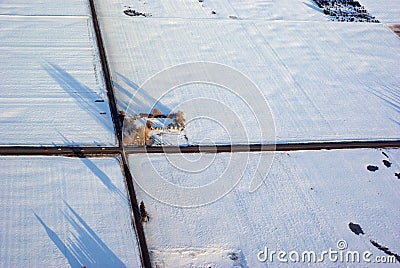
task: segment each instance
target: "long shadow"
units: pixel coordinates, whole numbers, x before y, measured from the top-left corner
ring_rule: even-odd
[[[123,201],[128,202],[127,197],[120,189],[115,186],[107,174],[106,174],[94,163],[88,158],[86,158],[85,154],[84,156],[80,150],[76,150],[74,153],[82,162],[87,167],[94,173],[107,189],[111,191],[113,193],[119,196]],[[58,132],[66,144],[71,144],[71,141],[67,138],[60,132]]]
[[[318,13],[323,13],[322,9],[321,9],[315,5],[311,0],[310,3],[303,2],[303,4],[314,10],[320,12]]]
[[[89,159],[87,158],[80,158],[83,163],[94,173],[108,190],[117,195],[123,200],[127,203],[127,196],[123,194],[121,190],[114,185],[110,178]]]
[[[59,237],[52,229],[48,227],[40,217],[34,212],[34,214],[37,219],[44,228],[48,236],[62,253],[69,263],[70,267],[79,267],[81,268],[84,264],[80,263],[77,257]]]
[[[54,231],[53,232],[35,212],[34,214],[38,220],[45,229],[49,237],[67,259],[71,267],[77,267],[81,268],[84,264],[88,267],[127,267],[100,238],[80,216],[64,201],[67,208],[62,214],[77,233],[70,233],[65,244]]]
[[[394,110],[398,113],[399,117],[397,118],[390,118],[390,120],[400,125],[400,92],[396,91],[396,89],[392,90],[388,88],[382,90],[384,91],[379,94],[371,90],[368,91],[386,103]]]
[[[118,103],[124,111],[125,111],[131,114],[135,114],[140,113],[140,109],[144,109],[141,107],[145,107],[148,105],[145,105],[142,101],[137,98],[135,98],[134,93],[130,92],[124,88],[118,83],[113,81],[113,85],[116,90],[116,91],[118,98]],[[128,111],[128,107],[129,109],[131,111]]]
[[[99,237],[81,217],[64,201],[64,202],[68,209],[69,210],[63,213],[66,218],[73,227],[77,231],[77,235],[73,235],[73,239],[68,239],[70,243],[70,250],[78,255],[80,259],[84,260],[84,263],[88,263],[88,267],[96,266],[107,267],[126,267],[125,265]],[[73,214],[71,216],[68,211]]]
[[[169,114],[173,111],[169,108],[163,104],[161,102],[150,95],[148,93],[135,83],[123,75],[119,73],[116,74],[121,78],[123,82],[133,89],[133,94],[129,94],[133,96],[133,101],[136,101],[135,96],[139,95],[148,103],[142,103],[147,106],[142,108],[149,109],[149,111],[141,111],[146,113],[146,112],[150,113],[152,108],[156,108],[160,110],[163,114]]]
[[[77,104],[89,114],[98,122],[109,131],[114,132],[114,128],[111,120],[108,120],[104,113],[109,112],[109,108],[101,97],[99,96],[88,87],[78,81],[66,71],[57,65],[52,63],[47,63],[43,68],[47,71],[50,76],[56,81],[67,94],[75,100]],[[97,96],[93,99],[89,99],[88,96]]]

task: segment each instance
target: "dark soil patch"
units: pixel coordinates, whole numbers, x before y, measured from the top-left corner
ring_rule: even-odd
[[[380,169],[379,168],[378,166],[368,165],[367,167],[367,171],[368,170],[372,172],[374,172]]]
[[[360,225],[358,224],[357,224],[350,222],[348,226],[349,226],[350,230],[357,235],[361,235],[360,234],[364,235],[364,233]]]
[[[387,167],[389,167],[387,168],[391,167],[392,163],[386,160],[383,160],[383,164]]]
[[[400,24],[396,24],[394,25],[390,25],[389,28],[396,34],[400,37]]]
[[[130,8],[129,8],[125,10],[124,9],[124,14],[128,15],[129,16],[137,16],[150,17],[151,15],[152,14],[144,13],[140,12]]]

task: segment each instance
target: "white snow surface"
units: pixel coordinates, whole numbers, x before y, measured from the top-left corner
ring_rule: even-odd
[[[15,0],[2,0],[0,3],[0,16],[4,15],[21,16],[88,16],[89,8],[87,0],[70,0],[66,2],[65,1],[43,0],[37,1]]]
[[[128,1],[96,1],[99,13],[119,107],[131,113],[149,112],[154,105],[164,112],[183,110],[188,121],[200,116],[213,116],[217,121],[201,119],[187,126],[186,133],[191,144],[274,142],[266,135],[260,138],[260,132],[267,132],[274,127],[277,143],[304,141],[381,140],[398,139],[400,131],[399,95],[400,75],[400,39],[383,24],[353,23],[343,23],[328,21],[311,2],[303,1],[204,1],[204,7],[197,1]],[[257,120],[265,120],[266,111],[256,105],[249,108],[243,101],[264,102],[260,96],[247,96],[245,87],[235,95],[220,87],[210,85],[188,84],[173,89],[159,99],[159,95],[171,89],[161,87],[153,91],[142,88],[143,84],[159,72],[167,68],[184,63],[206,61],[224,64],[244,74],[257,85],[270,107],[274,122],[258,130]],[[152,13],[152,17],[129,17],[122,12],[128,6],[138,11]],[[218,16],[214,17],[203,12],[204,8],[211,5],[219,5]],[[239,19],[230,19],[225,16],[232,13]],[[198,104],[193,100],[209,99]],[[187,70],[194,73],[199,70]]]
[[[81,268],[85,265],[89,267],[141,267],[136,237],[131,224],[130,209],[118,158],[87,158],[83,159],[60,157],[9,157],[1,156],[0,161],[0,260],[0,267],[76,267]]]
[[[141,0],[134,0],[126,1],[115,0],[111,1],[102,1],[100,5],[106,7],[102,11],[106,17],[126,16],[121,12],[128,7],[142,13],[151,14],[152,18],[186,18],[191,19],[195,18],[214,19],[230,19],[234,18],[241,19],[279,20],[310,21],[325,21],[327,19],[319,8],[309,0],[304,1],[294,0],[260,0],[256,1],[252,0],[220,0],[216,1],[210,0],[205,0],[201,2],[188,0],[157,0],[153,1]],[[213,10],[216,14],[211,14]]]
[[[369,0],[361,0],[363,1],[358,1],[364,5],[368,12],[377,18],[380,22],[385,23],[400,23],[400,15],[399,2],[394,0],[392,1],[387,1],[379,0],[381,1]]]
[[[2,82],[2,89],[0,93],[0,145],[115,145],[116,141],[100,64],[94,32],[86,1],[70,1],[66,3],[58,1],[25,2],[21,1],[1,1],[0,6],[0,78]]]
[[[218,178],[222,172],[235,181],[244,170],[244,175],[230,193],[210,204],[195,208],[184,208],[171,206],[149,196],[146,192],[157,190],[158,184],[145,191],[136,184],[137,200],[143,200],[150,219],[144,226],[146,238],[154,267],[263,267],[267,264],[257,261],[257,254],[266,247],[271,251],[285,250],[288,254],[293,249],[301,254],[305,251],[314,251],[318,254],[325,250],[338,250],[337,245],[338,240],[345,240],[348,245],[347,250],[360,252],[369,251],[373,253],[371,260],[378,256],[388,256],[371,244],[370,239],[398,254],[400,250],[398,224],[400,220],[400,181],[394,174],[400,171],[400,150],[355,149],[351,150],[280,152],[276,153],[272,168],[259,189],[251,193],[249,191],[250,182],[256,174],[256,161],[260,153],[235,153],[235,162],[230,164],[231,154],[203,154],[202,157],[210,161],[211,165],[200,172],[186,172],[182,170],[192,170],[193,163],[173,161],[182,158],[178,155],[169,155],[171,162],[166,160],[165,155],[131,155],[129,159],[132,173],[137,180],[154,180],[151,170],[158,172],[166,181],[184,187],[200,187]],[[356,266],[375,266],[375,263],[361,263],[331,262],[326,257],[323,265],[327,267]],[[359,224],[365,234],[357,235],[350,230],[349,223]],[[275,256],[274,262],[268,261],[269,266],[274,267],[282,265]],[[374,172],[367,170],[368,165],[378,166],[378,170]],[[239,161],[247,161],[246,169],[242,170]],[[382,160],[388,160],[392,165],[386,168]],[[194,161],[199,155],[185,155]],[[202,197],[192,196],[194,202]],[[238,258],[234,260],[230,257],[234,254]],[[294,262],[289,261],[290,266],[294,266]],[[301,263],[297,266],[302,267],[306,263]]]

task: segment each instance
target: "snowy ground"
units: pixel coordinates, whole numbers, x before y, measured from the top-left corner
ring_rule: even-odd
[[[85,159],[58,157],[4,157],[0,158],[0,186],[1,190],[0,199],[0,267],[74,267],[124,267],[140,267],[140,259],[135,234],[131,225],[130,208],[127,198],[125,186],[118,159],[114,158],[89,158]]]
[[[265,102],[260,96],[246,96],[246,87],[235,95],[222,88],[209,85],[186,85],[173,89],[158,100],[158,96],[170,89],[159,87],[152,91],[141,86],[151,77],[166,68],[187,62],[208,61],[226,64],[247,76],[257,85],[270,106],[276,130],[277,142],[310,141],[370,140],[398,139],[400,130],[399,97],[398,93],[400,60],[400,39],[383,24],[331,22],[313,6],[311,2],[293,1],[260,1],[256,3],[249,1],[219,1],[219,14],[226,14],[221,17],[209,18],[201,12],[201,5],[196,1],[136,1],[126,2],[115,1],[96,1],[98,9],[119,106],[123,111],[129,107],[131,113],[149,112],[153,104],[163,112],[183,110],[188,121],[200,116],[213,116],[218,122],[205,119],[198,119],[186,128],[187,137],[192,144],[267,142],[272,140],[260,138],[256,119],[264,121],[265,110],[256,105],[251,107],[257,115],[255,119],[240,97],[246,101]],[[124,5],[145,12],[153,13],[153,17],[128,17],[123,13]],[[277,19],[267,19],[264,12],[273,12]],[[230,19],[225,16],[232,12],[240,19]],[[216,1],[204,1],[205,6],[214,5]],[[260,132],[265,132],[274,125],[268,124]],[[196,103],[199,98],[210,100]],[[233,130],[228,135],[224,129]],[[239,127],[243,134],[237,133]]]
[[[201,3],[195,0],[191,1],[185,0],[163,0],[150,1],[142,0],[133,0],[127,1],[115,0],[113,1],[105,1],[100,4],[105,7],[102,11],[104,15],[108,17],[125,16],[122,12],[126,7],[130,7],[136,11],[151,14],[153,18],[181,18],[196,19],[200,18],[211,19],[229,19],[233,18],[244,19],[279,20],[292,20],[296,21],[311,20],[321,21],[326,19],[319,8],[315,7],[311,1],[303,1],[283,0],[279,1],[269,0],[260,1],[246,0],[221,0],[215,1],[209,0],[205,0]]]
[[[0,15],[27,16],[87,16],[89,13],[89,8],[86,0],[71,0],[67,2],[59,1],[46,0],[38,1],[16,0],[2,0],[0,3]]]
[[[223,173],[234,180],[244,170],[244,175],[231,192],[214,203],[196,208],[182,208],[170,206],[151,198],[137,184],[136,188],[138,200],[143,200],[151,219],[145,226],[145,233],[155,267],[234,267],[266,267],[256,259],[258,252],[266,246],[271,250],[298,251],[312,250],[318,253],[328,249],[338,250],[336,243],[342,238],[348,243],[348,250],[371,251],[374,261],[376,256],[388,256],[371,244],[370,239],[396,253],[400,253],[398,224],[400,220],[400,181],[394,174],[400,172],[400,150],[359,149],[353,150],[313,151],[277,153],[270,172],[259,189],[251,194],[248,190],[250,182],[255,175],[258,153],[235,153],[235,162],[229,163],[230,154],[206,154],[201,157],[208,159],[212,164],[201,172],[185,172],[181,169],[192,170],[193,164],[183,161],[173,161],[181,158],[179,155],[170,155],[171,162],[167,162],[164,155],[152,155],[148,158],[141,155],[132,155],[129,160],[134,177],[139,180],[150,180],[153,168],[168,182],[185,187],[198,187],[206,185]],[[358,263],[330,262],[326,259],[324,263],[327,267],[353,265],[361,267],[372,264]],[[355,235],[348,226],[350,222],[360,225],[365,234]],[[378,170],[374,172],[367,170],[368,165],[377,166]],[[247,163],[246,170],[241,169],[240,160]],[[389,168],[384,165],[383,159],[393,164]],[[275,262],[270,266],[276,266],[280,264],[275,256]],[[189,156],[194,162],[198,156]],[[232,260],[232,255],[236,255],[238,260]],[[193,200],[202,198],[193,195]]]
[[[386,23],[400,23],[400,18],[399,3],[396,1],[385,1],[365,0],[361,0],[362,3],[370,13],[377,17],[381,22]]]
[[[148,113],[155,107],[165,114],[183,109],[188,124],[184,130],[190,144],[274,142],[291,142],[398,139],[400,127],[400,98],[399,93],[400,39],[388,29],[386,24],[399,23],[397,1],[360,1],[383,24],[333,23],[310,0],[203,0],[127,0],[95,0],[98,11],[119,108],[133,114]],[[200,154],[172,155],[130,155],[129,162],[135,181],[138,201],[144,201],[151,220],[143,225],[154,267],[266,267],[256,259],[260,250],[312,251],[337,250],[337,241],[346,240],[349,250],[372,251],[372,258],[399,253],[400,150],[358,149],[346,150],[283,152],[276,153],[270,172],[271,153]],[[0,77],[3,86],[0,95],[0,145],[115,145],[116,141],[87,2],[83,0],[30,2],[3,0],[0,4]],[[141,267],[137,241],[131,223],[131,213],[118,158],[14,157],[0,156],[0,267]],[[153,87],[141,87],[153,76],[166,68],[194,61],[209,61],[229,66],[248,77],[260,89],[261,95],[253,94],[234,76],[225,76],[231,85],[237,84],[237,94],[217,85],[198,83],[181,85],[168,92],[168,80]],[[122,12],[129,7],[152,17],[129,17]],[[363,234],[355,235],[350,223],[361,225]],[[270,121],[263,98],[268,102],[274,121]],[[220,74],[205,69],[210,78]],[[199,69],[192,67],[187,72],[198,74]],[[263,182],[256,191],[250,192],[258,182]],[[257,120],[268,123],[258,129]],[[197,204],[208,204],[192,208],[181,208]],[[280,265],[275,256],[273,266]],[[336,267],[349,263],[335,263]],[[173,81],[175,75],[166,76]]]
[[[49,3],[23,3],[23,1],[1,1],[0,6],[0,78],[2,82],[2,89],[0,93],[0,125],[1,145],[62,145],[66,144],[93,145],[115,145],[116,141],[100,64],[91,21],[86,1],[71,1],[67,4],[55,1],[46,1]]]

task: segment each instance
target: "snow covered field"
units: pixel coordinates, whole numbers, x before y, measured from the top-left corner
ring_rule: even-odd
[[[378,18],[381,22],[386,23],[400,23],[400,17],[399,4],[396,0],[390,1],[384,1],[366,0],[362,0],[363,5],[365,6],[368,11]]]
[[[381,1],[359,0],[383,24],[345,23],[331,22],[311,0],[127,0],[95,0],[119,108],[131,115],[151,112],[156,107],[163,115],[183,111],[187,124],[180,138],[175,133],[160,141],[173,144],[235,144],[360,140],[398,140],[400,131],[400,39],[387,28],[389,23],[399,23],[398,0]],[[371,252],[370,258],[393,255],[400,259],[399,231],[400,213],[400,149],[358,149],[350,150],[306,151],[267,153],[129,155],[129,161],[138,201],[144,201],[150,220],[143,225],[153,267],[260,267],[280,265],[276,255],[265,264],[259,261],[260,251],[313,251],[318,253],[347,244],[341,251]],[[116,141],[87,0],[49,1],[4,0],[0,2],[0,145],[45,145],[114,146]],[[119,157],[78,158],[31,156],[0,157],[0,267],[141,267],[140,256]],[[130,17],[123,13],[128,7],[149,17]],[[328,266],[353,265],[349,262],[330,262],[326,256],[324,264]]]
[[[25,1],[1,1],[0,6],[0,78],[2,82],[2,89],[0,93],[0,127],[1,145],[65,145],[115,145],[116,141],[109,109],[107,95],[104,84],[92,25],[86,1],[71,1],[64,3],[57,1],[47,1],[50,3],[22,3]]]
[[[27,16],[87,16],[89,13],[89,9],[86,0],[71,0],[67,2],[62,1],[46,0],[38,1],[16,0],[2,0],[0,3],[0,15]]]
[[[96,1],[98,9],[119,106],[123,111],[129,107],[128,113],[149,112],[153,105],[163,111],[174,111],[178,108],[184,112],[187,120],[202,116],[206,117],[213,116],[217,120],[198,119],[186,128],[187,137],[192,144],[272,142],[268,139],[260,139],[257,122],[249,111],[253,109],[258,120],[264,120],[265,111],[258,106],[244,107],[242,100],[263,103],[261,96],[246,96],[246,87],[233,96],[226,89],[211,85],[187,84],[173,89],[160,87],[149,90],[141,86],[161,70],[183,63],[201,61],[209,61],[227,65],[249,77],[258,87],[270,106],[274,121],[277,142],[363,140],[375,140],[398,139],[400,128],[400,121],[398,92],[400,81],[400,40],[384,24],[352,23],[341,23],[328,21],[311,2],[291,1],[257,1],[218,1],[219,14],[235,14],[240,19],[230,19],[225,16],[209,18],[197,10],[203,7],[196,1],[132,1],[128,3],[116,1]],[[123,12],[125,4],[139,11],[152,13],[153,17],[128,17]],[[241,129],[243,135],[233,132],[226,134],[225,129]],[[272,11],[277,19],[269,19],[264,14]],[[205,6],[216,5],[215,1],[203,1]],[[216,103],[222,104],[227,109],[220,109]],[[194,100],[209,99],[198,104]],[[187,71],[197,73],[196,68]],[[273,128],[273,124],[268,124],[266,128]]]
[[[265,267],[265,264],[258,261],[257,254],[266,247],[271,251],[314,251],[319,253],[330,248],[338,250],[336,243],[340,240],[346,240],[349,250],[362,252],[369,251],[373,253],[371,260],[378,256],[388,256],[370,243],[371,239],[398,255],[400,251],[398,224],[400,220],[400,179],[394,175],[400,172],[400,150],[356,149],[358,150],[304,151],[285,153],[277,153],[270,172],[259,189],[252,193],[248,191],[250,182],[255,175],[258,153],[235,153],[235,162],[229,163],[231,154],[205,154],[201,156],[213,164],[200,172],[184,172],[198,165],[188,162],[175,160],[180,159],[180,155],[169,155],[171,162],[167,162],[164,155],[150,155],[148,159],[142,155],[131,155],[129,159],[133,175],[139,180],[148,180],[152,178],[150,170],[154,169],[170,183],[184,187],[200,187],[206,185],[223,173],[234,180],[244,171],[244,175],[232,191],[212,204],[195,208],[184,208],[167,205],[152,198],[137,185],[136,190],[139,201],[143,199],[151,220],[144,225],[147,241],[155,267],[200,267],[237,267]],[[331,262],[326,258],[324,264],[328,267],[360,266],[371,265],[361,261],[360,263]],[[360,225],[364,234],[357,235],[350,230],[349,223]],[[377,171],[373,172],[366,169],[369,165],[379,167]],[[281,265],[275,256],[274,263],[269,263],[273,267]],[[245,170],[241,170],[240,160],[247,163]],[[199,155],[186,155],[194,161]],[[384,164],[383,159],[392,164],[389,168]],[[193,201],[202,197],[193,196]],[[172,163],[179,163],[175,168]],[[289,261],[290,267],[295,263]]]
[[[216,1],[206,0],[200,3],[199,1],[177,0],[163,0],[150,1],[134,0],[128,1],[115,0],[111,1],[101,1],[103,15],[107,17],[126,16],[121,12],[128,6],[139,12],[151,14],[152,18],[178,18],[197,19],[201,18],[210,19],[227,19],[231,17],[236,17],[240,19],[282,20],[292,20],[296,21],[311,20],[321,21],[326,19],[322,12],[309,1],[303,1],[283,0],[279,1],[269,0],[256,1],[250,0],[220,0]]]
[[[127,199],[125,186],[118,159],[114,158],[89,158],[85,159],[58,157],[2,157],[0,159],[0,263],[0,267],[74,267],[124,267],[140,267],[140,259],[135,234],[132,230],[129,203]]]

